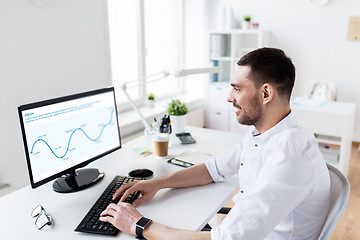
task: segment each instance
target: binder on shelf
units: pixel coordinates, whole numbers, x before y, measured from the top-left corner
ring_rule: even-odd
[[[222,57],[227,56],[228,48],[228,42],[229,36],[225,34],[212,34],[211,37],[210,56],[213,57]]]
[[[219,80],[219,74],[217,73],[213,73],[215,74],[211,74],[210,77],[210,82],[218,82]],[[211,60],[213,66],[215,67],[219,66],[219,61],[215,60]]]

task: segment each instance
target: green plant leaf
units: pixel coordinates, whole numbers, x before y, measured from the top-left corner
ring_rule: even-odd
[[[177,116],[184,115],[188,112],[188,109],[185,103],[183,103],[178,99],[172,99],[168,106],[168,113],[169,115],[173,115]]]
[[[155,100],[155,97],[153,93],[150,93],[148,96],[148,100]]]

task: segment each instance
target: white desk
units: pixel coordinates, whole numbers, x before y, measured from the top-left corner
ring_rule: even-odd
[[[314,132],[317,138],[318,142],[340,146],[339,159],[337,163],[329,162],[337,168],[346,176],[348,172],[353,134],[354,130],[356,103],[350,103],[329,101],[327,102],[311,101],[304,99],[298,98],[291,102],[291,109],[300,125],[308,128]]]
[[[29,185],[0,199],[0,239],[62,239],[104,239],[109,237],[105,236],[75,232],[76,227],[115,175],[126,175],[131,170],[137,168],[148,168],[153,170],[156,176],[165,175],[177,171],[183,168],[166,163],[169,158],[187,150],[202,150],[205,146],[209,148],[213,147],[224,150],[233,146],[241,140],[242,136],[236,134],[207,129],[186,127],[197,141],[197,144],[185,145],[172,143],[169,149],[169,156],[165,158],[156,157],[154,153],[147,157],[140,157],[135,155],[132,150],[137,147],[147,147],[154,149],[149,137],[144,136],[122,145],[122,149],[86,166],[100,168],[106,173],[104,179],[94,186],[80,192],[65,194],[60,194],[53,191],[51,182],[33,190]],[[185,189],[165,189],[160,191],[152,200],[141,205],[137,208],[142,214],[160,223],[176,228],[192,230],[200,230],[211,218],[221,208],[237,189],[237,178],[232,178],[229,182]],[[41,231],[37,230],[30,215],[31,211],[39,203],[54,217],[54,226],[45,226]],[[131,236],[120,232],[119,239],[135,239]]]

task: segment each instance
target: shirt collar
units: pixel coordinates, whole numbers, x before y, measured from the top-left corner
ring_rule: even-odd
[[[261,134],[253,125],[251,131],[253,137],[259,136]]]
[[[265,132],[261,134],[260,134],[258,130],[253,126],[252,132],[254,139],[260,143],[266,142],[269,138],[285,130],[295,127],[297,124],[297,123],[291,111],[289,114],[278,123],[274,126]]]

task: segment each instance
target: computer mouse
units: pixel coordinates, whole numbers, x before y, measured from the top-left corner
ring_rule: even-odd
[[[130,177],[135,177],[148,178],[152,176],[153,176],[153,171],[152,171],[148,169],[136,169],[134,170],[133,170],[128,173]]]

